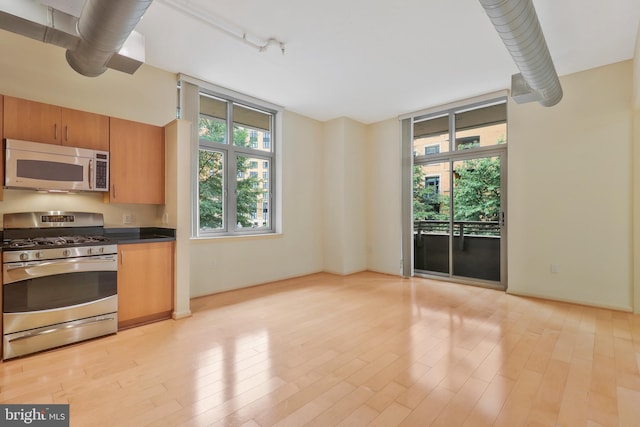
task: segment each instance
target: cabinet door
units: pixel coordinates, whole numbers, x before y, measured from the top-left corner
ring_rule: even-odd
[[[110,122],[110,184],[109,201],[116,203],[164,204],[165,197],[164,168],[165,163],[164,154],[164,129],[160,127],[111,117]]]
[[[62,145],[100,150],[105,151],[109,151],[109,117],[102,115],[76,110],[63,108],[61,109],[62,127]]]
[[[174,242],[161,242],[157,243],[147,243],[119,245],[118,292],[118,322],[120,327],[127,327],[132,325],[170,317],[173,306],[173,250]]]
[[[62,129],[60,121],[61,116],[60,107],[12,97],[4,96],[4,134],[5,138],[18,139],[36,142],[55,144],[61,144],[61,139]]]

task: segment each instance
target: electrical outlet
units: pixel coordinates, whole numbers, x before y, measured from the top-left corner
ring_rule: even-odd
[[[123,224],[131,224],[133,221],[133,215],[129,213],[125,213],[124,215],[123,213]]]
[[[559,264],[552,263],[550,266],[550,272],[556,274],[560,272],[560,268]]]
[[[167,225],[169,222],[169,216],[168,212],[164,212],[163,216],[162,217],[162,224]]]

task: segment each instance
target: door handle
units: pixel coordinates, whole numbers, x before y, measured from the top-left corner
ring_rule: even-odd
[[[29,332],[21,336],[15,338],[11,338],[7,341],[12,343],[33,338],[39,336],[50,334],[55,332],[68,330],[74,328],[82,327],[106,321],[114,321],[116,317],[103,317],[105,318],[89,319],[83,320],[75,322],[71,324],[59,326],[54,326],[49,329],[46,329]]]
[[[93,171],[93,166],[92,164],[93,160],[89,160],[88,171],[88,181],[89,189],[93,189],[92,179]]]

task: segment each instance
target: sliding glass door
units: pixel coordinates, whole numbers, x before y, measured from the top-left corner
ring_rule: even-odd
[[[414,215],[414,269],[418,272],[428,272],[449,275],[451,268],[450,240],[451,236],[450,194],[451,184],[451,162],[428,163],[414,166],[414,199],[413,203]]]
[[[502,227],[501,220],[503,216],[502,203],[501,173],[503,156],[496,155],[489,157],[480,157],[452,162],[453,181],[452,250],[453,256],[452,275],[468,278],[500,282],[501,274],[501,255]]]
[[[438,276],[502,288],[506,288],[506,225],[505,198],[507,149],[506,142],[506,109],[504,102],[460,111],[451,111],[438,115],[415,120],[413,127],[413,193],[412,205],[413,269],[415,275]]]

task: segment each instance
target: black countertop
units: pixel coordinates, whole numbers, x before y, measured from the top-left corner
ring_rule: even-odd
[[[175,229],[155,227],[142,227],[138,228],[134,227],[122,228],[111,228],[105,227],[104,230],[105,237],[108,237],[119,244],[127,244],[144,243],[168,241],[175,241]]]

